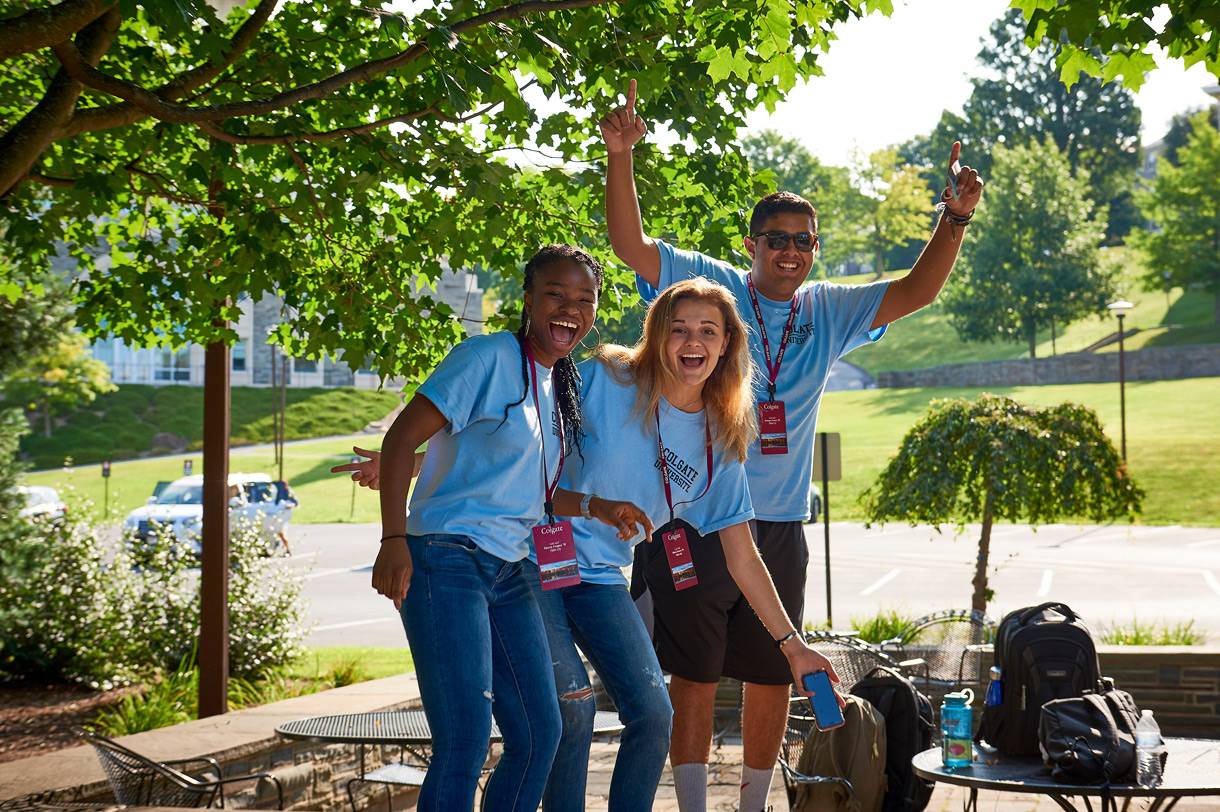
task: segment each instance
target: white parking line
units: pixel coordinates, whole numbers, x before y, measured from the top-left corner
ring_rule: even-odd
[[[859,593],[862,596],[867,596],[872,594],[880,589],[899,575],[903,571],[900,569],[894,569]]]
[[[1040,598],[1045,597],[1049,594],[1053,580],[1054,574],[1054,570],[1047,569],[1043,571],[1041,583],[1037,596]]]
[[[1206,584],[1220,597],[1220,583],[1212,572],[1208,570],[1201,570],[1201,574]]]
[[[392,616],[379,618],[332,624],[314,627],[312,631],[317,632],[327,631],[360,626],[391,622],[400,623],[399,618]]]
[[[1185,547],[1194,549],[1215,546],[1220,546],[1220,539],[1209,539],[1205,540],[1188,543]]]

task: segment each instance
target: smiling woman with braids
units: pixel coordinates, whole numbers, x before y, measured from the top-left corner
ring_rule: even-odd
[[[572,502],[557,486],[567,448],[580,449],[582,434],[578,373],[569,355],[592,327],[603,273],[598,262],[571,246],[553,245],[542,248],[526,265],[522,325],[515,335],[507,332],[469,338],[452,349],[394,421],[383,442],[380,476],[382,537],[372,576],[373,587],[399,608],[416,667],[422,700],[433,734],[433,754],[417,807],[421,810],[470,810],[486,754],[493,715],[503,735],[504,751],[484,795],[488,810],[536,810],[561,733],[546,633],[534,594],[522,568],[532,538],[548,540],[567,526],[555,520],[553,502]],[[599,504],[598,517],[624,534],[634,534],[643,513],[629,504]],[[407,516],[406,501],[417,448],[429,443]]]

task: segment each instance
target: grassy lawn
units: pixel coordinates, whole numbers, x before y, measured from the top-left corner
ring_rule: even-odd
[[[306,679],[314,679],[329,674],[336,675],[345,673],[361,676],[351,682],[383,678],[414,671],[413,663],[409,649],[405,645],[399,648],[351,647],[331,647],[309,648],[289,669],[290,676]]]
[[[22,452],[35,469],[62,465],[68,456],[77,464],[137,458],[158,450],[154,438],[159,432],[175,435],[188,450],[202,447],[203,391],[202,387],[125,385],[117,391],[98,398],[93,404],[66,416],[66,422],[48,438],[34,433],[22,441]],[[354,388],[289,388],[286,393],[287,407],[285,430],[287,440],[346,434],[359,431],[366,425],[387,415],[398,403],[398,394],[388,391],[358,390]],[[272,441],[272,417],[278,401],[278,392],[269,388],[238,387],[232,390],[232,424],[231,441],[235,446]]]
[[[1220,492],[1209,483],[1220,482],[1220,421],[1216,417],[1216,404],[1220,399],[1220,377],[1171,381],[1136,382],[1127,384],[1128,457],[1132,474],[1147,494],[1141,523],[1220,526]],[[818,423],[821,430],[842,433],[844,481],[831,484],[831,519],[862,519],[856,499],[874,480],[896,450],[903,436],[936,397],[976,397],[983,389],[929,388],[827,393]],[[1117,383],[991,388],[985,391],[1011,396],[1025,403],[1046,406],[1070,400],[1096,409],[1116,447],[1120,436],[1118,384]]]
[[[1029,354],[1025,343],[969,343],[959,340],[940,304],[935,304],[892,325],[882,342],[853,351],[846,359],[874,374],[880,371],[918,369],[942,364],[1025,358]],[[1143,271],[1133,252],[1124,247],[1103,249],[1108,261],[1121,263],[1123,269],[1118,283],[1119,295],[1136,305],[1125,321],[1126,329],[1140,328],[1141,332],[1126,341],[1127,348],[1220,342],[1220,326],[1214,323],[1212,297],[1201,292],[1174,289],[1167,298],[1163,291],[1148,292],[1141,288],[1138,278]],[[1080,351],[1117,330],[1117,322],[1111,317],[1096,316],[1083,319],[1059,330],[1053,348],[1060,353]],[[1048,329],[1039,335],[1037,355],[1044,358],[1052,355],[1051,335]],[[841,278],[835,281],[860,282],[872,281],[872,275]],[[890,278],[905,275],[903,271],[886,274]],[[1116,342],[1109,350],[1118,351]]]
[[[1128,450],[1132,473],[1148,494],[1142,523],[1220,526],[1220,490],[1206,484],[1220,481],[1220,422],[1216,418],[1216,403],[1220,401],[1220,378],[1128,383]],[[975,397],[984,390],[930,388],[829,393],[825,398],[819,423],[822,430],[842,432],[845,481],[831,484],[831,516],[836,519],[860,519],[856,498],[869,485],[896,450],[902,437],[936,397]],[[379,521],[377,494],[357,488],[353,510],[351,481],[329,473],[330,466],[349,460],[351,445],[380,447],[380,436],[354,435],[347,438],[305,442],[286,446],[285,475],[302,500],[292,519],[298,523]],[[1096,409],[1116,446],[1119,438],[1119,403],[1117,383],[1034,387],[994,388],[988,390],[1039,406],[1074,401]],[[111,518],[122,518],[129,510],[143,503],[157,481],[181,475],[182,457],[115,463],[111,480]],[[101,508],[102,482],[97,465],[28,475],[28,483],[69,486]],[[234,472],[273,472],[271,450],[235,449],[230,466]],[[195,454],[195,472],[201,471],[201,458]]]

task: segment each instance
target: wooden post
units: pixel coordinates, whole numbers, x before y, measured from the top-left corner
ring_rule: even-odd
[[[205,355],[203,450],[203,499],[201,596],[202,600],[199,651],[199,717],[203,718],[227,712],[227,687],[229,668],[228,580],[229,568],[229,507],[228,503],[229,443],[231,419],[229,348],[225,343],[207,344]]]

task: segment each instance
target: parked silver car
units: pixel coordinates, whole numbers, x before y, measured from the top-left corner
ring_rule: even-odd
[[[145,506],[133,510],[124,521],[124,530],[140,540],[150,540],[158,527],[168,527],[176,539],[189,544],[197,555],[201,552],[202,502],[203,480],[201,474],[180,478],[158,489]],[[284,542],[284,531],[298,502],[286,483],[272,481],[270,475],[235,473],[229,475],[230,507],[230,521],[261,521],[272,536]]]
[[[16,488],[17,492],[25,497],[26,506],[20,509],[18,513],[22,518],[43,520],[54,522],[60,521],[66,516],[67,507],[55,489],[47,486],[22,486]]]

